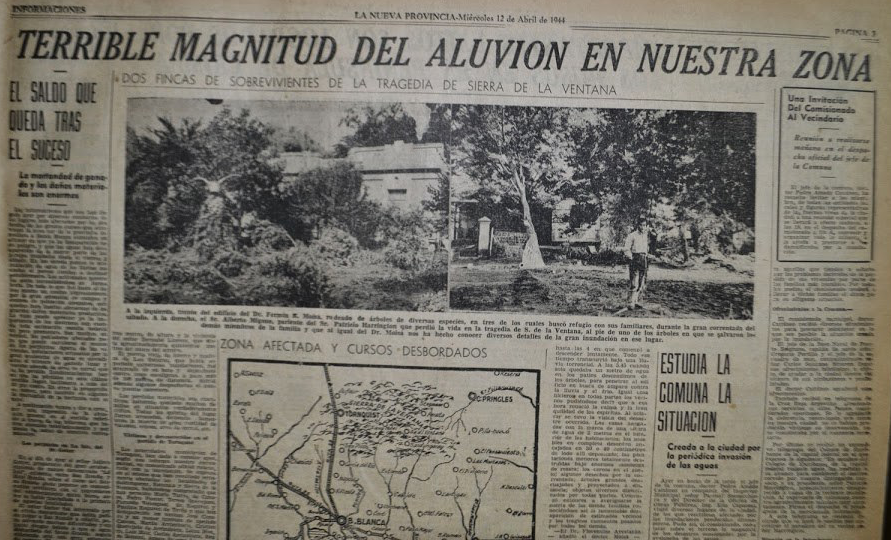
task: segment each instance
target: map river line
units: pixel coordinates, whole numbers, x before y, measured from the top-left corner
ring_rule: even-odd
[[[254,539],[309,540],[360,539],[411,540],[429,538],[476,540],[534,537],[539,371],[379,366],[233,359],[229,361],[228,462],[228,536],[231,540]]]

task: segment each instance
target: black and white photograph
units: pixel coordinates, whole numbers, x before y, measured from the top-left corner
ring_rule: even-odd
[[[451,310],[645,317],[752,319],[753,308],[755,249],[755,113],[729,112],[461,105],[450,108],[450,135],[446,147],[453,165],[449,236],[452,249],[449,280]]]
[[[130,303],[270,306],[413,311],[443,311],[447,309],[449,180],[446,153],[447,117],[442,106],[408,103],[373,103],[215,100],[211,99],[130,98],[127,110],[124,299]]]

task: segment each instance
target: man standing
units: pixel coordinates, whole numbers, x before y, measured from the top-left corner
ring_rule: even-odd
[[[635,228],[626,238],[624,249],[625,256],[629,261],[629,310],[639,306],[640,296],[645,288],[647,275],[649,246],[649,237],[646,220],[643,216],[637,220]]]

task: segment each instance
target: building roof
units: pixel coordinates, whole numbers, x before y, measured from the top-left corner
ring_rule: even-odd
[[[401,141],[396,141],[390,145],[374,147],[361,147],[349,149],[348,158],[354,162],[361,171],[366,173],[379,172],[414,171],[437,172],[445,170],[443,145],[439,143],[407,144]]]
[[[296,175],[311,169],[329,166],[341,161],[350,161],[363,173],[437,172],[446,170],[443,145],[439,143],[430,143],[414,144],[397,141],[390,145],[371,147],[359,147],[350,149],[346,158],[327,158],[316,152],[284,152],[279,155],[284,161],[284,174],[289,175]]]
[[[295,175],[313,169],[331,166],[339,161],[343,161],[342,159],[325,157],[317,152],[281,152],[280,157],[284,162],[284,174],[289,175]]]

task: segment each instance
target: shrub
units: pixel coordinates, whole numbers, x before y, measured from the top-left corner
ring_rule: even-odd
[[[432,234],[432,229],[424,217],[423,212],[393,212],[385,227],[379,231],[383,246],[382,252],[385,261],[392,266],[406,271],[418,271],[425,267],[431,258],[428,240]]]
[[[229,250],[223,250],[217,253],[212,261],[212,265],[225,277],[234,277],[242,274],[251,264],[249,259],[241,252]]]
[[[265,220],[259,220],[248,227],[246,232],[250,245],[262,251],[279,251],[288,249],[294,246],[294,241],[285,229],[281,226]]]
[[[234,289],[226,277],[212,265],[202,264],[196,254],[190,250],[174,253],[152,251],[136,248],[128,251],[125,257],[126,261],[124,270],[125,290],[125,298],[126,302],[184,304],[231,304],[235,299]]]
[[[317,249],[300,244],[288,250],[265,255],[259,258],[242,280],[244,285],[243,303],[254,305],[310,307],[323,307],[325,300],[331,289],[326,271],[326,266]]]
[[[588,258],[590,264],[615,266],[616,265],[624,265],[628,263],[628,260],[623,251],[610,249],[603,249],[595,253],[592,253],[589,259]]]
[[[240,241],[237,221],[231,203],[220,196],[207,199],[203,205],[199,216],[192,224],[185,236],[183,244],[194,249],[204,262],[210,261],[217,252],[222,249],[238,250],[240,246]]]
[[[209,265],[200,265],[193,268],[191,275],[192,281],[202,292],[202,298],[195,298],[194,301],[188,303],[208,303],[206,295],[208,293],[213,296],[227,302],[233,298],[233,291],[231,285],[223,275],[213,267]]]
[[[392,239],[383,249],[384,260],[390,265],[402,270],[411,271],[418,271],[422,269],[430,258],[426,248],[426,243],[423,238],[409,237]]]
[[[326,227],[322,232],[320,237],[313,245],[318,251],[321,257],[331,266],[348,266],[352,265],[359,250],[359,243],[357,239],[349,233],[341,229],[333,227]]]

